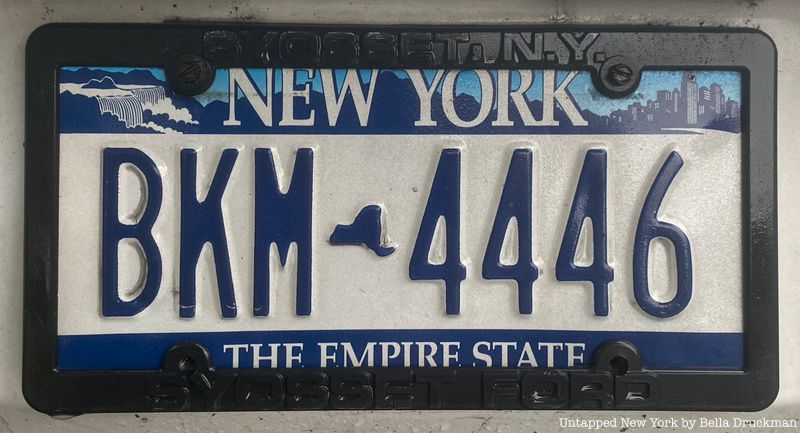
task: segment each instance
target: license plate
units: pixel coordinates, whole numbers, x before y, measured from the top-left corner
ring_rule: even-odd
[[[775,53],[767,36],[753,31],[661,31],[505,28],[425,29],[335,29],[264,26],[62,26],[41,28],[30,37],[27,62],[25,396],[34,407],[48,413],[167,410],[454,408],[467,409],[603,408],[756,410],[770,404],[777,391],[777,285],[775,175]]]

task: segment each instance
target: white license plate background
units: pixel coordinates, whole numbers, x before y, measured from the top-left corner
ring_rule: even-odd
[[[369,342],[432,342],[438,346],[434,358],[419,357],[420,345],[413,346],[413,355],[389,359],[388,365],[443,365],[441,341],[458,342],[457,359],[448,359],[449,365],[486,365],[487,361],[474,353],[476,342],[486,342],[477,351],[488,354],[494,366],[520,364],[524,342],[529,342],[538,366],[587,364],[597,342],[620,335],[642,343],[644,364],[659,367],[741,367],[742,342],[742,222],[741,139],[738,133],[699,128],[681,133],[635,134],[543,134],[519,132],[488,135],[424,134],[393,135],[253,134],[185,134],[61,133],[60,142],[58,319],[59,365],[63,368],[156,368],[163,346],[194,336],[209,346],[216,366],[232,366],[233,350],[222,350],[225,344],[261,345],[262,357],[273,343],[299,343],[293,353],[302,359],[288,362],[289,366],[320,366],[319,342],[337,343],[328,365],[348,365],[341,343],[351,343],[359,356]],[[102,149],[109,147],[135,147],[145,152],[157,165],[163,179],[163,203],[153,232],[162,256],[163,273],[159,293],[150,307],[132,318],[108,318],[101,315]],[[255,148],[271,148],[282,173],[279,180],[284,190],[289,184],[297,148],[314,149],[312,264],[312,315],[295,316],[295,266],[293,254],[283,270],[273,249],[270,316],[253,317],[254,152]],[[234,148],[240,151],[222,201],[238,312],[236,319],[221,318],[211,251],[206,245],[197,269],[197,310],[194,319],[178,318],[180,214],[180,149],[198,150],[198,198],[204,197],[223,149]],[[692,241],[693,295],[686,309],[668,320],[650,316],[637,305],[632,291],[632,244],[644,198],[669,151],[677,150],[685,161],[660,208],[659,219],[678,225]],[[608,260],[616,275],[609,286],[609,316],[594,316],[591,283],[557,281],[553,271],[584,156],[588,149],[605,149],[608,154]],[[412,281],[409,277],[409,261],[441,150],[447,148],[461,149],[461,261],[467,268],[467,277],[461,284],[461,310],[459,315],[445,315],[443,281]],[[483,279],[480,269],[513,149],[533,149],[533,255],[540,274],[534,285],[534,314],[519,314],[515,281]],[[388,257],[379,257],[365,247],[332,245],[327,241],[337,224],[350,224],[360,209],[369,204],[381,204],[385,212],[384,233],[398,250]],[[649,263],[650,287],[656,300],[670,300],[674,287],[674,256],[667,242],[653,241]],[[120,288],[135,286],[142,265],[134,249],[120,246]],[[138,177],[124,170],[121,176],[120,207],[134,213],[141,195]],[[253,346],[240,350],[239,367],[252,366]],[[278,356],[262,362],[261,366],[288,366],[282,351]],[[507,357],[500,356],[503,342],[516,342]],[[382,366],[380,344],[371,363]]]

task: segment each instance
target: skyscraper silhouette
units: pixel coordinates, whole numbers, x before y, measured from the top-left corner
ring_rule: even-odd
[[[725,109],[725,99],[723,91],[720,85],[716,83],[712,83],[710,87],[711,93],[712,103],[714,110],[716,114],[720,114],[724,113]]]
[[[697,125],[698,101],[698,87],[696,81],[694,72],[690,71],[683,72],[681,87],[681,112],[686,114],[686,125]]]

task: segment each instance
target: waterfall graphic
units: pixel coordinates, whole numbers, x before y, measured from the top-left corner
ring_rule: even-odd
[[[126,127],[131,128],[144,123],[143,119],[145,106],[153,106],[166,98],[164,87],[158,86],[152,87],[133,88],[127,89],[131,94],[105,96],[101,95],[96,96],[101,113],[111,113],[125,123]]]
[[[194,104],[189,100],[177,99],[168,86],[163,76],[155,70],[124,68],[82,68],[63,68],[59,76],[59,110],[62,130],[76,131],[86,131],[85,126],[91,123],[94,132],[145,133],[179,134],[198,128],[199,122],[193,115]]]
[[[156,104],[162,100],[166,98],[165,89],[160,86],[153,86],[155,87],[133,88],[129,89],[138,100],[143,104],[147,104],[152,105]]]
[[[118,118],[125,123],[126,127],[131,128],[143,123],[143,107],[141,101],[135,96],[123,95],[121,96],[96,96],[101,113],[109,113],[113,114]]]

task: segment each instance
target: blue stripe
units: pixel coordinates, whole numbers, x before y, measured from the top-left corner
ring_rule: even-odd
[[[540,343],[585,343],[585,349],[575,348],[574,355],[583,354],[583,364],[589,364],[594,349],[608,339],[626,339],[639,349],[644,366],[650,368],[690,368],[743,369],[743,333],[628,332],[541,330],[327,330],[323,331],[270,331],[78,335],[63,335],[58,337],[57,367],[64,370],[111,369],[157,369],[165,351],[178,342],[190,340],[198,342],[208,349],[214,366],[221,368],[232,367],[232,348],[224,353],[223,344],[262,344],[261,355],[267,354],[268,344],[283,343],[301,343],[302,362],[293,367],[320,367],[320,342],[351,343],[355,354],[360,357],[368,342],[459,342],[460,348],[451,352],[458,352],[458,364],[464,366],[486,366],[484,362],[472,355],[476,343],[484,341],[491,343],[504,342],[516,342],[516,349],[509,349],[509,366],[516,367],[526,342],[530,343],[532,353],[540,366],[547,365],[547,345],[540,347]],[[562,349],[553,349],[554,367],[567,366],[567,346]],[[499,366],[501,349],[487,350],[487,345],[480,345],[480,352],[490,354],[494,366]],[[241,351],[239,368],[252,368],[252,352]],[[411,345],[410,356],[411,366],[418,366],[419,346]],[[329,362],[328,367],[343,366],[344,352],[341,344],[338,349],[336,362]],[[438,367],[442,364],[442,346],[438,345],[433,359]],[[380,365],[381,356],[380,345],[374,347],[376,367]],[[389,361],[389,366],[403,366],[403,355]],[[285,359],[284,351],[279,351],[279,359],[281,368]],[[336,351],[329,348],[329,355]]]
[[[318,71],[308,83],[304,77],[296,77],[296,87],[310,84],[308,99],[292,98],[294,117],[299,120],[313,119],[308,126],[282,124],[284,101],[279,69],[274,70],[271,108],[267,123],[240,91],[229,95],[228,70],[219,69],[215,87],[202,95],[191,97],[176,94],[164,80],[162,70],[151,68],[63,68],[58,81],[72,86],[59,92],[59,127],[61,133],[162,133],[166,129],[188,134],[547,134],[687,134],[669,128],[705,128],[739,133],[741,129],[740,108],[740,76],[738,72],[700,71],[687,75],[680,71],[645,71],[636,93],[627,98],[613,99],[596,93],[588,71],[580,71],[565,89],[581,116],[568,115],[560,101],[545,101],[553,105],[553,114],[544,120],[546,109],[542,96],[544,79],[542,71],[536,69],[533,83],[525,95],[526,114],[556,126],[525,124],[522,114],[507,92],[494,91],[495,84],[483,94],[476,75],[469,73],[460,75],[453,95],[442,95],[443,85],[440,81],[430,102],[430,118],[436,125],[416,126],[416,122],[422,119],[420,97],[407,71],[381,69],[376,76],[368,119],[362,127],[352,96],[341,95],[341,87],[335,94],[343,99],[336,124],[329,125],[328,105]],[[723,84],[707,103],[695,98],[688,104],[675,104],[672,92],[686,83],[698,91],[698,85]],[[267,86],[265,69],[247,69],[248,78],[263,98]],[[446,112],[442,101],[452,101],[456,117],[462,120],[478,119],[478,124],[470,127],[456,126],[461,123]],[[507,116],[498,114],[498,97],[509,99]],[[235,122],[226,122],[230,116],[230,101],[234,102]],[[510,121],[514,125],[502,126],[492,124],[497,120]],[[556,83],[563,83],[567,71],[560,71]],[[517,73],[511,73],[513,82],[512,89],[519,85]],[[497,71],[490,71],[493,83],[498,82]],[[152,103],[174,108],[160,111]],[[484,107],[490,107],[486,117],[479,116]],[[362,91],[365,96],[369,87],[362,81]],[[372,74],[362,68],[361,74]]]

